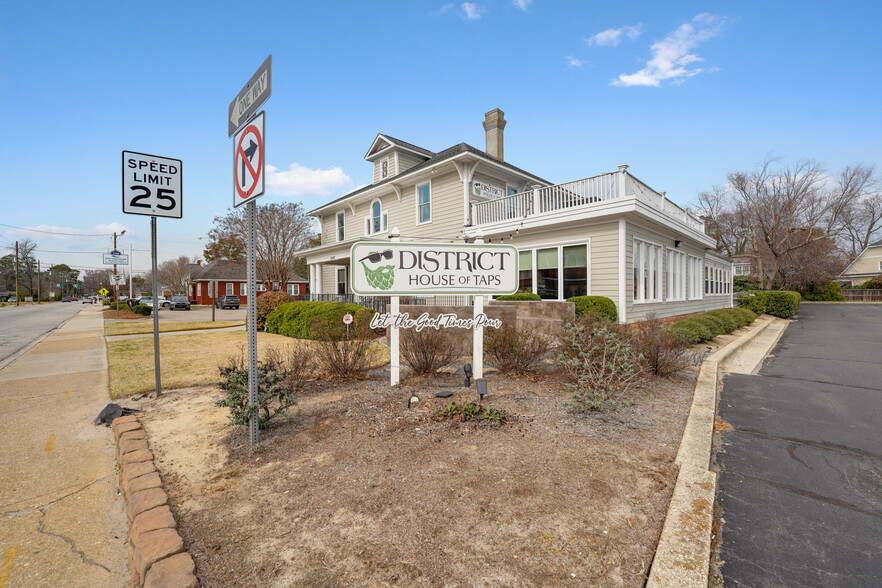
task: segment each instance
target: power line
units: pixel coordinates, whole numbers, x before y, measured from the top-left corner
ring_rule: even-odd
[[[69,233],[53,231],[46,231],[21,227],[0,223],[1,226],[32,232],[56,235],[87,237],[96,237],[113,236],[113,233],[95,234],[73,233]]]

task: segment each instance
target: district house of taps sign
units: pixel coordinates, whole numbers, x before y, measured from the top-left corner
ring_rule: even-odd
[[[512,294],[518,290],[518,253],[515,247],[507,245],[471,244],[449,244],[381,243],[359,242],[351,247],[351,290],[357,294],[381,296],[392,295],[427,295],[450,294],[490,295]]]

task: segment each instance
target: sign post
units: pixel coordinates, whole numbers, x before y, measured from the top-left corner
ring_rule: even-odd
[[[514,246],[484,244],[480,236],[471,244],[402,243],[393,228],[391,243],[359,242],[354,244],[350,250],[351,273],[351,290],[357,294],[391,296],[391,311],[381,326],[390,329],[391,385],[397,385],[400,380],[400,358],[399,329],[402,324],[413,323],[400,315],[398,295],[472,295],[474,301],[473,318],[468,321],[473,331],[473,368],[476,378],[483,378],[483,326],[490,323],[483,311],[484,296],[510,294],[518,290],[518,251]],[[440,326],[446,326],[447,317],[443,323],[439,317]]]
[[[249,403],[252,407],[250,422],[250,442],[252,446],[257,445],[259,438],[259,412],[256,319],[257,278],[256,261],[256,199],[264,193],[265,175],[265,112],[255,113],[271,95],[272,59],[271,54],[229,105],[228,135],[233,136],[234,150],[234,184],[233,207],[246,205],[247,259],[247,320]]]
[[[122,195],[123,213],[151,216],[151,257],[153,308],[154,364],[156,396],[162,396],[161,381],[158,318],[158,296],[156,230],[156,216],[182,219],[182,164],[181,160],[128,151],[122,151]],[[123,257],[121,253],[114,250],[110,255],[117,257]],[[118,307],[118,285],[117,287],[117,309]]]

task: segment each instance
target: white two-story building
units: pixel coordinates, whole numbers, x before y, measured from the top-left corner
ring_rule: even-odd
[[[349,294],[350,246],[357,241],[387,242],[394,227],[404,242],[463,242],[482,237],[485,242],[511,244],[518,247],[520,287],[551,301],[581,295],[609,296],[617,305],[620,322],[633,322],[650,314],[666,317],[732,306],[732,261],[714,250],[715,241],[705,233],[703,222],[632,175],[624,164],[615,171],[557,185],[504,161],[503,130],[507,122],[498,108],[485,114],[486,151],[461,143],[437,153],[379,133],[364,158],[374,166],[373,183],[309,212],[322,223],[322,244],[305,252],[310,269],[310,292],[325,296]]]

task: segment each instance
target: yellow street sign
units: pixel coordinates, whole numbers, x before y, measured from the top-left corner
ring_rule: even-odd
[[[102,288],[99,292],[102,296],[106,296],[109,292],[106,288]]]

